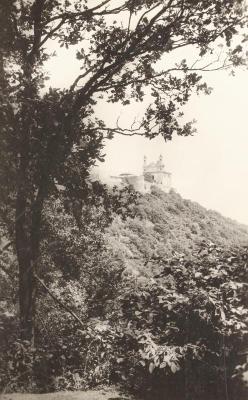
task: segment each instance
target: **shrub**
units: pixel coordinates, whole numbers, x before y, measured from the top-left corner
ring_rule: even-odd
[[[156,396],[160,399],[167,395],[178,398],[188,391],[191,399],[225,399],[227,389],[231,399],[245,399],[245,394],[238,389],[242,372],[246,366],[242,364],[242,359],[238,354],[246,344],[248,335],[247,280],[246,264],[248,259],[247,249],[241,253],[227,252],[211,244],[205,244],[194,260],[189,260],[184,256],[176,255],[169,260],[159,260],[163,267],[162,272],[152,279],[146,282],[142,281],[125,293],[122,298],[123,317],[132,333],[135,344],[127,356],[134,360],[134,376],[130,383],[139,382],[139,390],[152,391],[152,396]],[[150,379],[146,378],[148,374],[152,375]],[[132,356],[135,349],[135,357]],[[173,390],[173,382],[176,383]]]

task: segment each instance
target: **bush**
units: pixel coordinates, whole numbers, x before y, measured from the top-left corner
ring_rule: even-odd
[[[134,362],[132,367],[128,366],[128,371],[134,371],[134,376],[127,376],[132,387],[136,381],[137,389],[147,392],[151,391],[153,397],[157,395],[159,399],[166,398],[182,398],[184,391],[189,392],[188,399],[225,399],[227,389],[231,399],[246,399],[245,392],[241,392],[240,379],[244,370],[248,365],[242,364],[242,357],[238,355],[246,345],[248,336],[247,279],[246,265],[248,258],[247,250],[241,253],[227,252],[213,245],[205,244],[194,260],[189,260],[184,256],[176,255],[169,260],[159,260],[163,267],[162,272],[151,280],[139,282],[123,295],[122,300],[123,317],[126,321],[134,339],[134,345],[128,355],[127,366],[132,358]]]

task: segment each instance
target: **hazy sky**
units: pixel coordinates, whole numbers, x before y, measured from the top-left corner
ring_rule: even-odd
[[[115,174],[123,172],[141,173],[144,154],[150,160],[155,160],[162,154],[167,168],[172,174],[173,187],[185,198],[193,199],[206,207],[219,211],[224,215],[248,224],[248,98],[248,71],[239,70],[233,78],[227,71],[206,73],[207,83],[215,89],[210,96],[194,96],[188,104],[185,110],[186,117],[190,120],[196,119],[198,133],[193,137],[175,137],[173,141],[165,143],[162,138],[150,140],[139,137],[127,137],[119,136],[107,143],[105,148],[106,160],[102,167],[108,172]],[[60,56],[50,60],[47,67],[51,77],[50,85],[60,87],[65,87],[69,85],[77,74],[79,65],[74,60],[74,51],[61,50]],[[106,106],[102,104],[97,107],[97,113],[109,122],[114,122],[120,115],[120,122],[124,124],[133,120],[134,115],[142,116],[143,103],[127,108],[109,104]]]

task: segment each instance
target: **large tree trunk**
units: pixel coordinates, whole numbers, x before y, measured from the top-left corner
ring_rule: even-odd
[[[32,105],[31,100],[36,96],[36,90],[32,83],[33,69],[33,60],[29,60],[23,67],[23,71],[26,82],[26,86],[23,91],[23,102],[21,111],[22,117],[19,129],[19,158],[18,185],[16,203],[15,230],[15,240],[17,256],[19,267],[19,302],[20,324],[20,337],[34,344],[35,336],[35,312],[36,284],[34,276],[36,266],[38,259],[40,239],[40,235],[41,215],[43,203],[43,198],[40,194],[40,190],[33,178],[35,172],[33,163],[35,155],[32,152],[31,144],[33,124]]]
[[[19,267],[19,301],[20,323],[20,335],[21,339],[29,341],[34,345],[35,341],[35,314],[36,292],[36,283],[34,275],[39,259],[40,237],[41,219],[44,197],[40,190],[35,200],[32,204],[27,194],[23,188],[20,188],[17,198],[16,211],[16,248]]]
[[[20,323],[20,336],[23,340],[33,341],[34,335],[34,323],[33,319],[34,303],[34,281],[32,264],[31,260],[30,237],[29,239],[27,215],[28,212],[27,207],[27,200],[23,188],[20,188],[17,198],[16,211],[16,224],[15,228],[16,236],[16,248],[19,267],[19,301]]]
[[[29,255],[25,256],[19,257],[19,296],[20,318],[20,335],[21,339],[29,341],[34,345],[35,336],[34,334],[35,320],[34,322],[35,312],[35,286],[33,266],[31,261]]]

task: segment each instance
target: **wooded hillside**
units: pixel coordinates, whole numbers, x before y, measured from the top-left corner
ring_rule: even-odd
[[[198,249],[203,241],[208,241],[216,244],[228,249],[240,246],[244,246],[248,245],[248,227],[223,216],[215,211],[208,210],[197,203],[182,198],[179,194],[172,190],[170,193],[166,193],[154,187],[150,194],[141,195],[134,211],[134,216],[123,221],[118,217],[114,220],[112,224],[108,229],[109,240],[114,248],[118,249],[117,251],[122,254],[127,266],[136,269],[145,274],[148,272],[147,261],[151,258],[155,258],[172,256],[175,252],[185,254],[189,256]]]
[[[247,398],[243,378],[248,366],[245,358],[248,336],[247,259],[247,228],[187,200],[174,192],[167,194],[156,189],[150,194],[141,195],[130,188],[109,190],[94,183],[97,194],[95,202],[93,194],[90,203],[85,202],[71,210],[72,205],[62,192],[60,198],[46,203],[42,236],[42,256],[38,261],[35,277],[38,285],[35,328],[36,332],[35,348],[19,337],[17,287],[18,271],[14,250],[10,247],[1,253],[1,266],[0,339],[3,350],[0,366],[1,388],[7,392],[49,392],[61,390],[83,390],[103,385],[116,384],[144,399],[160,400],[165,396],[172,400],[197,399],[210,400],[225,400],[227,391],[231,400],[243,400]]]

